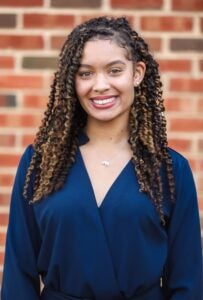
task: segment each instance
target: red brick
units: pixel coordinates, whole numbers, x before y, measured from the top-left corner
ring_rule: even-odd
[[[144,37],[146,41],[149,45],[150,49],[153,51],[160,51],[161,49],[162,44],[162,40],[160,38],[152,37]],[[51,49],[61,49],[61,48],[64,43],[66,39],[66,36],[52,36],[51,39]]]
[[[17,0],[19,1],[13,0],[1,0],[0,2],[0,6],[17,7],[28,7],[43,6],[43,0]]]
[[[0,76],[0,86],[1,88],[20,89],[27,89],[29,88],[38,89],[43,87],[43,79],[41,76],[33,75],[34,76],[28,75],[7,75],[3,76],[4,75]]]
[[[198,11],[198,12],[203,10],[203,1],[201,0],[172,0],[172,8],[173,10],[190,11]]]
[[[198,143],[198,149],[201,153],[203,150],[203,139],[201,140],[199,140]]]
[[[189,158],[189,163],[191,167],[194,172],[202,172],[203,170],[203,160],[201,159],[199,159]]]
[[[144,0],[146,1],[140,0],[130,0],[126,1],[122,0],[111,0],[111,4],[112,8],[135,9],[161,9],[163,4],[163,0]]]
[[[79,24],[84,22],[87,21],[92,18],[97,18],[104,15],[103,14],[101,11],[100,13],[98,12],[99,13],[95,12],[96,13],[92,12],[91,14],[85,15],[81,15],[80,18],[79,22],[76,23]],[[108,16],[108,14],[105,15]],[[109,16],[111,16],[110,14]]]
[[[20,158],[20,156],[22,155],[14,153],[16,154],[0,154],[0,166],[3,167],[16,167],[18,165]]]
[[[0,147],[13,147],[15,144],[15,135],[13,134],[0,134]]]
[[[1,56],[0,59],[0,68],[3,69],[13,69],[15,64],[14,59],[13,57],[7,56]]]
[[[59,15],[37,14],[25,14],[23,19],[23,23],[25,28],[50,28],[54,29],[59,28],[69,28],[74,26],[74,16],[72,15]]]
[[[4,233],[0,232],[0,246],[4,246],[5,245],[6,237],[6,233]]]
[[[182,78],[172,78],[170,82],[170,90],[173,91],[191,92],[203,92],[203,77],[202,79],[198,79]]]
[[[27,50],[31,50],[41,49],[45,46],[44,45],[43,37],[41,36],[35,35],[37,36],[25,35],[5,35],[1,34],[0,37],[0,48],[4,49],[8,49]]]
[[[16,96],[12,94],[0,94],[0,107],[15,107],[16,105]]]
[[[195,172],[195,161],[192,159],[187,157],[188,159],[189,164],[193,172]]]
[[[52,36],[51,39],[51,49],[61,49],[61,48],[64,43],[66,39],[66,36]]]
[[[148,37],[144,37],[145,40],[149,46],[152,51],[160,51],[162,47],[162,40],[160,38],[150,37],[150,38]]]
[[[32,114],[17,114],[13,115],[5,114],[7,115],[4,114],[0,115],[0,126],[9,127],[33,127],[35,128],[39,126],[41,121],[42,116],[39,114],[34,115]]]
[[[69,8],[67,9],[73,8],[77,9],[88,8],[92,9],[93,8],[97,8],[101,6],[101,0],[66,0],[52,0],[50,1],[50,5],[51,7],[62,8]]]
[[[13,185],[13,183],[14,177],[12,175],[8,174],[0,174],[0,186],[9,186]]]
[[[8,214],[6,213],[0,213],[0,224],[4,226],[7,226],[8,224]]]
[[[28,135],[23,135],[22,140],[22,146],[25,147],[31,144],[33,144],[35,137],[34,133],[33,135],[29,134],[31,135],[26,134]]]
[[[203,192],[203,177],[202,177],[198,179],[197,183],[197,187],[199,192]]]
[[[203,119],[189,119],[171,118],[170,121],[170,130],[173,131],[191,132],[202,132],[203,130]]]
[[[51,70],[56,70],[58,65],[58,57],[54,56],[24,56],[22,60],[22,68],[24,69],[37,70],[43,70],[47,69],[48,70],[53,69]]]
[[[53,75],[55,74],[51,73],[53,74],[49,73],[50,76],[48,76],[46,77],[45,88],[46,90],[50,90],[50,86],[53,84],[54,76]]]
[[[25,95],[23,99],[23,106],[25,107],[39,109],[37,108],[41,109],[45,109],[48,101],[48,95],[37,95],[31,94],[33,95]]]
[[[203,98],[201,99],[199,99],[198,102],[198,110],[199,112],[203,112]]]
[[[4,252],[0,252],[0,265],[2,265],[4,261]]]
[[[177,38],[172,38],[170,41],[170,49],[173,51],[184,51],[184,52],[188,51],[192,51],[202,53],[203,49],[203,39],[201,38],[184,38],[181,37]]]
[[[193,101],[189,98],[188,99],[186,98],[170,97],[169,99],[169,97],[165,99],[165,105],[166,111],[180,112],[192,112],[190,111],[194,110],[194,105]]]
[[[184,17],[176,16],[172,17],[164,16],[147,16],[141,18],[141,28],[142,30],[153,31],[191,31],[193,27],[193,19],[190,17]]]
[[[80,20],[79,24],[83,22],[87,21],[92,18],[96,18],[104,15],[102,12],[100,13],[93,13],[88,15],[84,15],[80,16]],[[130,15],[126,14],[125,13],[125,17],[132,26],[133,26],[133,24],[135,20],[135,16]],[[117,18],[115,17],[120,17],[120,14],[116,15],[114,13],[113,17],[114,17]],[[105,14],[106,17],[107,16],[112,17],[112,14]]]
[[[158,62],[160,67],[160,71],[165,72],[190,72],[191,70],[192,64],[190,60],[177,60],[173,59],[169,60],[170,59],[166,60],[167,59],[163,60],[161,58]]]
[[[2,281],[3,274],[2,271],[0,271],[0,284]]]
[[[3,206],[9,206],[10,204],[10,200],[11,194],[10,193],[8,194],[0,193],[0,205]]]
[[[179,111],[180,109],[180,98],[175,97],[173,98],[167,98],[164,100],[164,104],[166,111]]]
[[[199,200],[198,202],[199,208],[200,211],[203,212],[203,201]]]
[[[191,140],[185,139],[173,138],[169,138],[169,146],[172,148],[176,149],[178,151],[182,152],[186,151],[190,151],[191,149]]]
[[[14,14],[0,13],[0,28],[3,29],[3,28],[8,29],[15,28],[17,21],[16,23],[17,18],[15,17],[18,17]]]

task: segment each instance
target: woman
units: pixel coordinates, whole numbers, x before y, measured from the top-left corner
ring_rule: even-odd
[[[31,300],[82,299],[111,300],[128,299],[157,300],[161,299],[182,300],[202,300],[202,266],[199,219],[196,194],[193,179],[187,160],[173,150],[167,147],[166,126],[158,65],[149,52],[147,44],[130,27],[125,18],[113,18],[101,17],[96,19],[92,19],[76,27],[69,36],[62,49],[58,67],[51,90],[50,98],[45,116],[34,143],[26,149],[19,166],[13,190],[6,246],[5,264],[2,291],[2,300]],[[44,287],[40,294],[40,276]]]

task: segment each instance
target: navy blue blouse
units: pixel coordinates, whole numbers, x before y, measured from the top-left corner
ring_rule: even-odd
[[[22,196],[22,191],[26,172],[34,149],[29,145],[21,159],[14,184],[11,202],[9,225],[7,235],[5,261],[2,288],[2,300],[32,300],[81,299],[112,300],[132,299],[143,300],[202,300],[202,264],[200,228],[196,193],[193,179],[190,168],[186,159],[175,151],[169,150],[172,158],[175,178],[176,198],[175,205],[171,205],[166,192],[164,199],[164,213],[169,219],[167,228],[163,227],[156,209],[148,196],[140,192],[135,173],[133,163],[129,161],[108,191],[100,207],[97,206],[92,186],[79,149],[75,163],[70,170],[67,180],[62,189],[35,204],[28,204]],[[40,276],[43,282],[44,288],[40,296]]]

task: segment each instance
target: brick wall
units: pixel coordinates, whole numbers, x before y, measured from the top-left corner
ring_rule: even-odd
[[[32,142],[35,133],[45,107],[53,72],[56,66],[59,49],[65,37],[70,31],[73,26],[90,17],[102,14],[109,14],[118,16],[123,15],[128,16],[134,26],[146,39],[149,43],[152,51],[159,62],[163,80],[166,103],[170,145],[188,157],[193,170],[198,191],[199,207],[203,211],[203,67],[203,0],[197,0],[0,0],[0,275],[2,270],[5,235],[8,218],[10,195],[13,179],[20,156],[27,145]]]

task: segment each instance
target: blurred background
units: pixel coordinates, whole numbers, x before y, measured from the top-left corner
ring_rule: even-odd
[[[164,86],[164,93],[168,131],[169,145],[188,158],[193,172],[197,188],[200,213],[203,217],[203,79],[203,0],[0,0],[0,284],[3,267],[4,247],[8,218],[11,188],[20,157],[26,146],[32,142],[46,106],[53,75],[56,68],[59,51],[66,37],[74,26],[91,17],[102,15],[126,16],[134,27],[149,43],[151,51],[159,62],[162,79]]]

